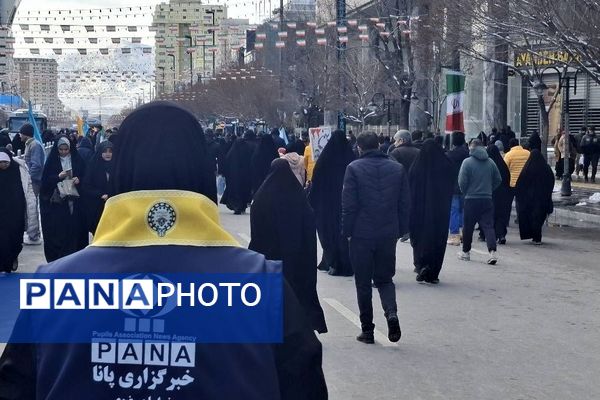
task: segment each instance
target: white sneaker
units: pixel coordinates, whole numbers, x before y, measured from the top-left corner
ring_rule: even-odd
[[[461,239],[459,234],[454,234],[450,235],[447,241],[447,244],[450,245],[455,246],[459,246],[461,243]]]
[[[470,261],[470,252],[466,252],[460,251],[459,253],[458,251],[458,256],[459,260],[466,261]]]
[[[498,261],[498,257],[497,256],[496,251],[490,251],[489,253],[489,257],[487,261],[487,264],[491,265],[495,265]]]
[[[23,244],[28,245],[38,245],[42,244],[42,240],[40,239],[35,240],[31,240],[26,234],[23,240]]]

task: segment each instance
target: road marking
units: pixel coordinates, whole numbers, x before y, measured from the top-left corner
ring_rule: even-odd
[[[335,299],[331,298],[323,298],[324,301],[343,316],[360,329],[361,329],[361,325],[359,317],[353,312]],[[397,347],[396,343],[389,342],[388,337],[376,329],[374,331],[375,340],[380,344],[385,347]]]
[[[249,244],[251,240],[251,239],[248,235],[244,233],[239,233],[238,231],[238,236],[243,240]]]

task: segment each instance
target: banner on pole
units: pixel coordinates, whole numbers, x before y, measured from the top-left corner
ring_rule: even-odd
[[[457,131],[464,132],[464,100],[465,76],[463,73],[456,71],[447,72],[446,78],[447,88],[447,95],[446,102],[447,106],[446,123],[445,133],[450,133]]]

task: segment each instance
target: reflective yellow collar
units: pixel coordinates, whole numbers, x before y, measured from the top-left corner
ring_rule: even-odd
[[[160,190],[158,191],[140,191],[125,193],[111,198],[106,202],[104,211],[91,246],[108,247],[136,247],[158,245],[177,245],[210,247],[219,246],[240,246],[236,240],[220,226],[218,208],[211,200],[204,196],[193,192],[172,190]]]

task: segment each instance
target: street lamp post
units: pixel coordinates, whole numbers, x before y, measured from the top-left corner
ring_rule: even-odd
[[[212,46],[214,51],[215,43],[215,10],[207,10],[206,13],[212,15],[212,26],[214,28],[208,31],[212,33]],[[212,61],[212,76],[215,77],[215,53],[213,50]]]
[[[195,50],[195,44],[191,35],[186,35],[185,38],[189,39],[190,43],[190,48],[188,48],[187,52],[190,56],[190,89],[193,85],[193,54]]]
[[[571,179],[571,174],[569,162],[570,158],[570,122],[569,118],[570,114],[570,97],[571,79],[573,79],[574,85],[573,87],[575,95],[577,91],[577,76],[581,69],[577,69],[573,78],[569,76],[564,78],[566,82],[565,87],[566,92],[565,93],[565,128],[564,149],[563,161],[564,163],[564,172],[561,185],[561,196],[571,196],[572,192]]]
[[[175,55],[173,54],[167,54],[167,56],[172,57],[173,64],[172,68],[173,72],[173,92],[175,92],[176,80],[176,66]]]
[[[397,101],[396,99],[388,99],[383,101],[386,107],[387,105],[387,134],[389,138],[391,135],[391,107],[395,106],[395,105]]]
[[[162,79],[161,83],[162,87],[161,95],[165,94],[164,93],[165,81],[165,67],[160,66],[157,68],[162,70]]]

